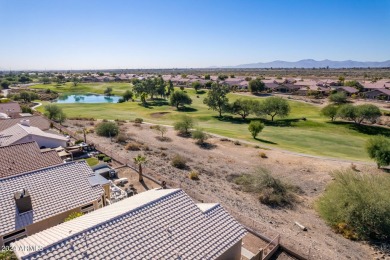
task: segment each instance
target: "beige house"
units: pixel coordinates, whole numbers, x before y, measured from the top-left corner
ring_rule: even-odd
[[[246,235],[246,230],[226,211],[217,203],[207,204],[203,203],[197,204],[181,189],[156,189],[147,191],[59,225],[18,241],[12,244],[16,248],[30,248],[30,251],[15,250],[16,256],[20,259],[205,259],[236,260],[241,259],[242,238]]]
[[[53,166],[0,179],[0,206],[1,210],[0,219],[0,246],[7,245],[19,239],[36,233],[64,222],[64,220],[71,212],[79,212],[88,213],[104,206],[105,194],[101,184],[94,182],[93,178],[95,175],[85,161],[80,162],[75,162]]]

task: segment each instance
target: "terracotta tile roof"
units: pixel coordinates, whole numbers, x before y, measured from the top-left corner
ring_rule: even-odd
[[[95,175],[85,161],[80,162],[74,162],[50,167],[35,171],[0,179],[0,206],[1,210],[0,219],[0,236],[22,228],[33,223],[35,223],[69,210],[88,204],[102,196],[103,190],[101,186],[93,186],[89,183],[88,177]],[[22,189],[27,189],[31,197],[33,210],[19,214],[14,200],[14,193]]]
[[[55,165],[61,164],[62,162],[56,151],[52,150],[42,152],[36,142],[30,142],[26,143],[0,147],[0,178],[8,177],[14,175],[21,173],[35,170]]]
[[[50,123],[48,120],[41,116],[30,116],[32,117],[18,118],[12,119],[8,119],[0,120],[0,131],[2,131],[17,124],[18,123],[20,123],[22,119],[27,119],[30,121],[30,125],[38,128],[44,131],[44,130],[48,130],[50,127]]]
[[[343,86],[339,88],[336,89],[339,90],[343,90],[348,93],[352,94],[354,93],[358,93],[359,91],[359,90],[353,87],[347,86]]]
[[[4,146],[11,145],[24,138],[27,136],[36,136],[53,139],[64,141],[65,141],[69,140],[65,137],[60,135],[44,132],[38,128],[36,127],[23,125],[21,124],[17,124],[0,132],[0,146]]]
[[[16,251],[17,256],[21,259],[80,259],[84,258],[93,259],[215,259],[240,240],[246,233],[245,229],[228,213],[218,204],[196,205],[185,192],[179,189],[151,190],[123,200],[111,205],[20,240],[13,244],[17,248],[21,246],[34,246],[39,245],[43,247],[41,251]]]

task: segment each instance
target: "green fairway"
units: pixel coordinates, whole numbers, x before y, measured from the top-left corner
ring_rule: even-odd
[[[364,148],[365,142],[370,135],[379,133],[390,136],[390,129],[366,126],[357,127],[349,123],[330,123],[328,119],[320,115],[320,108],[310,104],[294,101],[289,101],[291,108],[291,113],[288,118],[281,119],[276,117],[275,122],[265,121],[266,126],[255,141],[248,132],[248,122],[255,117],[251,115],[245,122],[238,116],[227,115],[221,119],[217,117],[218,113],[207,108],[202,102],[207,93],[198,94],[192,89],[186,89],[187,93],[191,96],[193,103],[187,111],[178,111],[173,107],[169,106],[165,100],[150,101],[151,106],[145,108],[138,102],[89,104],[60,104],[68,117],[83,117],[103,119],[113,119],[132,120],[138,116],[148,122],[172,125],[181,115],[186,114],[196,118],[198,126],[206,131],[228,137],[252,141],[260,146],[267,146],[315,155],[368,161],[369,159]],[[115,94],[119,94],[130,88],[130,83],[113,83],[107,84],[89,83],[79,85],[76,92],[83,93],[87,92],[102,93],[107,86],[112,86]],[[246,96],[230,93],[228,96],[230,101],[240,98],[263,99],[258,97]],[[66,92],[70,92],[74,88],[67,85]],[[44,108],[40,106],[39,111],[43,112]],[[40,85],[35,87],[47,87],[47,85]],[[306,118],[306,121],[299,119]]]

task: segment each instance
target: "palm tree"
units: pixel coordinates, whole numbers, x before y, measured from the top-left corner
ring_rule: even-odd
[[[139,182],[143,182],[142,165],[147,161],[145,156],[144,156],[140,154],[139,154],[135,157],[134,158],[134,163],[139,166],[139,171],[138,169],[139,177]]]

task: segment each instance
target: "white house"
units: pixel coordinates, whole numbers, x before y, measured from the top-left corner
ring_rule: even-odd
[[[0,146],[4,146],[23,143],[30,142],[34,141],[38,143],[39,147],[44,148],[55,148],[60,146],[65,147],[67,146],[68,138],[63,136],[42,131],[42,130],[36,127],[30,126],[29,120],[21,120],[21,122],[15,125],[0,132]]]

